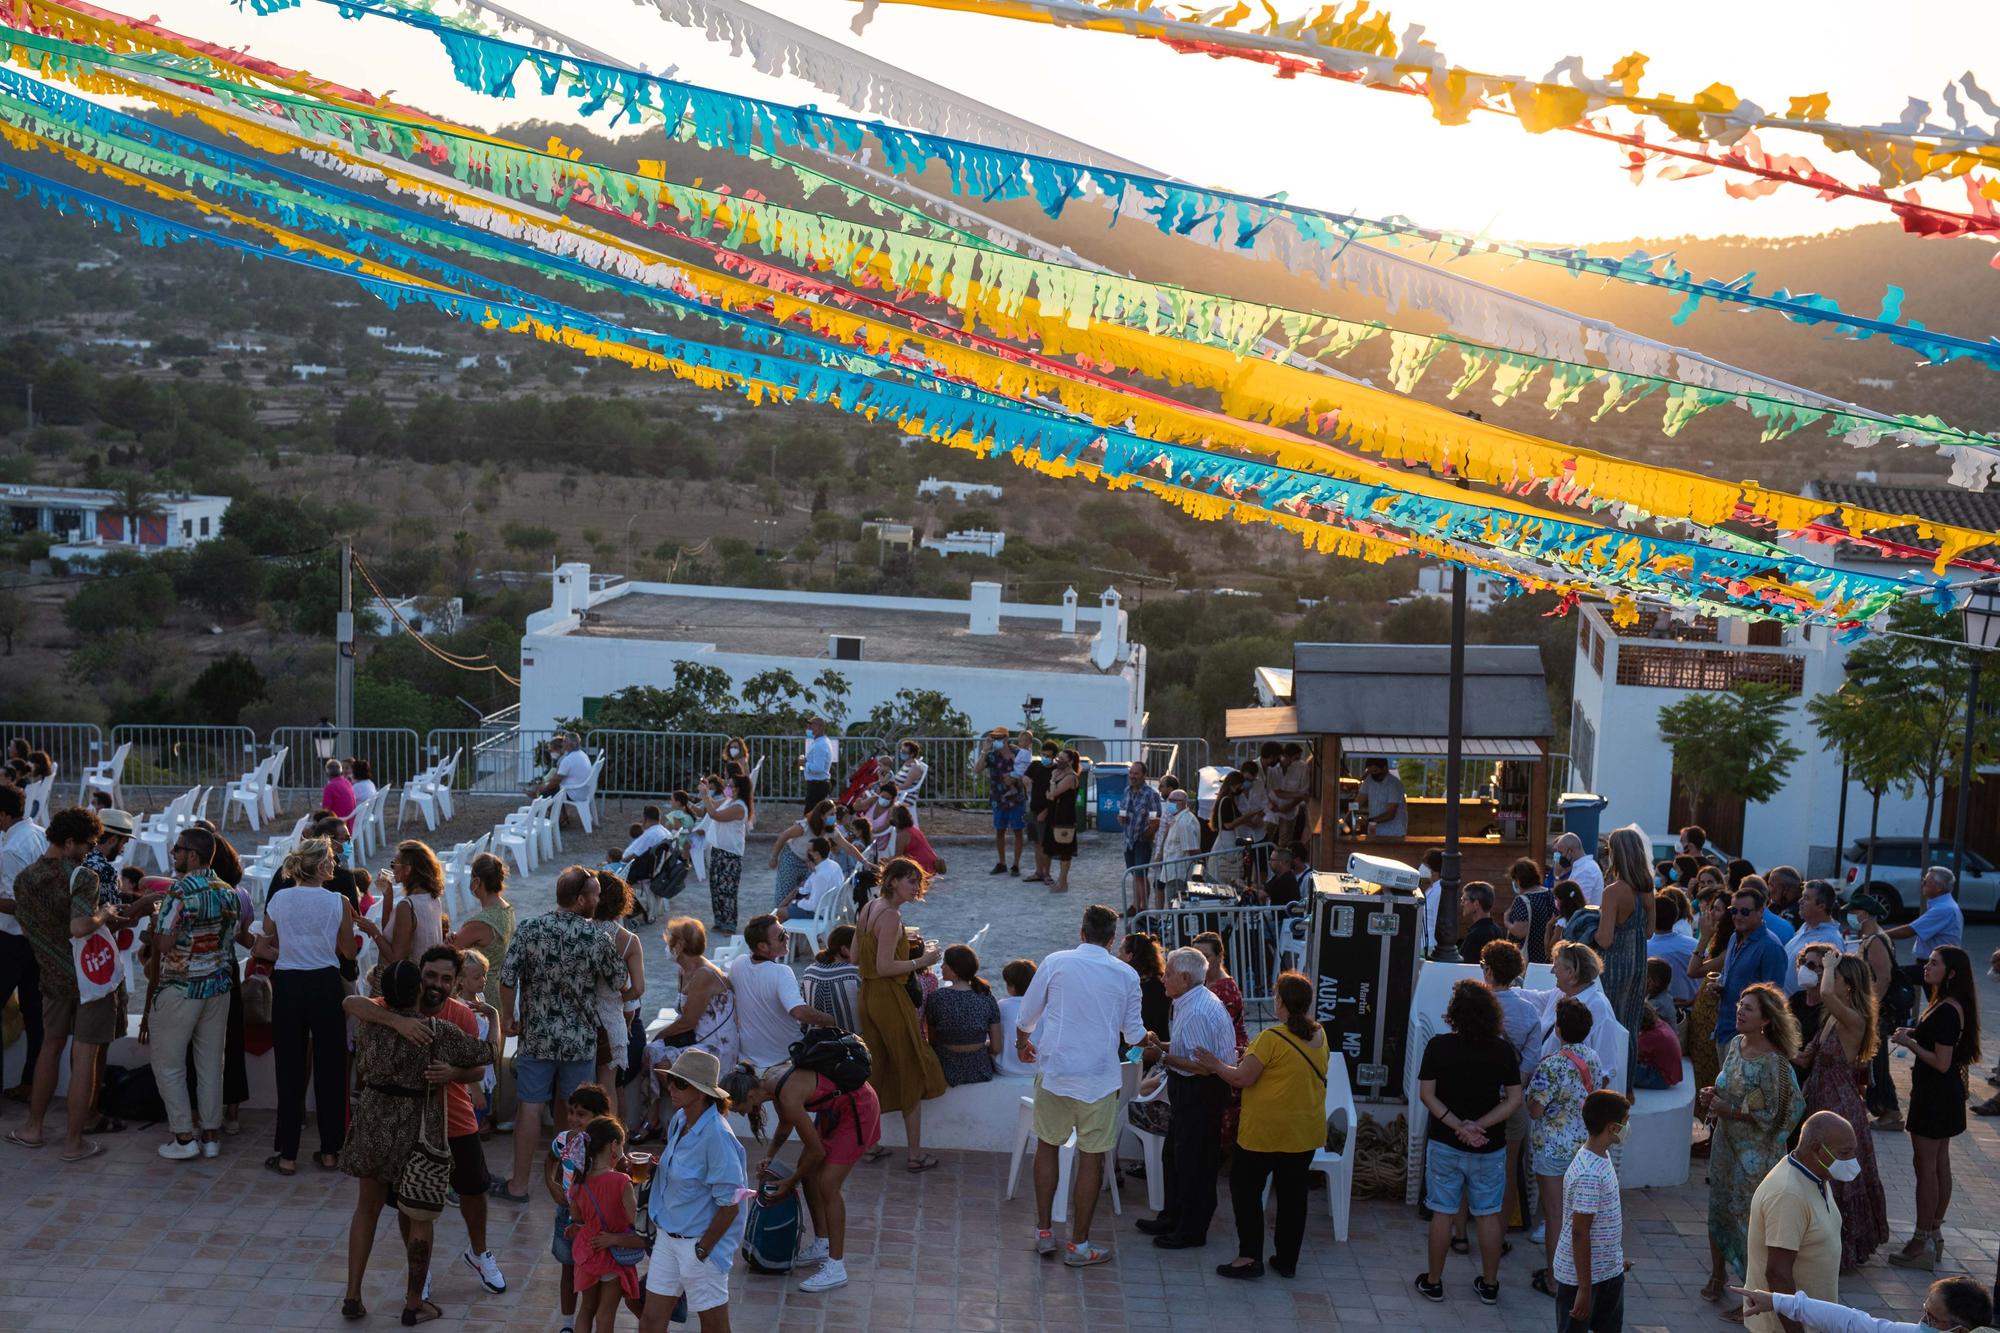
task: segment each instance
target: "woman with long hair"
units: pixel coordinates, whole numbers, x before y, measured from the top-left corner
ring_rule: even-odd
[[[933,877],[944,873],[945,863],[938,856],[921,828],[916,823],[914,811],[906,804],[898,804],[890,812],[889,854],[893,857],[904,857],[914,861]]]
[[[1703,889],[1698,899],[1701,925],[1697,945],[1689,964],[1689,976],[1697,982],[1721,970],[1731,934],[1728,918],[1730,900],[1718,877],[1713,887]],[[1713,1086],[1721,1065],[1720,1053],[1712,1037],[1719,1019],[1720,994],[1717,990],[1697,984],[1696,995],[1686,1018],[1687,1049],[1693,1068],[1697,1092]],[[1707,1144],[1697,1144],[1697,1150],[1706,1150]]]
[[[1603,982],[1615,1014],[1627,1033],[1626,1071],[1636,1069],[1640,1010],[1646,1003],[1647,940],[1653,934],[1654,880],[1648,868],[1646,838],[1636,825],[1613,830],[1608,837],[1608,873],[1598,913],[1595,944],[1605,963]]]
[[[835,1018],[842,1031],[856,1031],[858,1027],[859,970],[854,960],[856,932],[852,924],[842,924],[829,931],[824,946],[800,975],[800,984],[807,1005]]]
[[[1831,1187],[1841,1213],[1842,1273],[1860,1267],[1889,1237],[1886,1202],[1872,1141],[1864,1095],[1878,1038],[1873,978],[1868,964],[1859,956],[1808,948],[1797,966],[1803,992],[1818,995],[1823,1017],[1818,1035],[1800,1054],[1797,1064],[1804,1074],[1802,1092],[1805,1114],[1827,1109],[1847,1119],[1855,1132],[1859,1173],[1852,1181],[1832,1180]]]
[[[1913,1055],[1908,1126],[1915,1161],[1916,1234],[1888,1261],[1895,1266],[1931,1270],[1942,1262],[1942,1227],[1951,1199],[1950,1141],[1965,1132],[1969,1069],[1981,1056],[1976,980],[1970,957],[1960,946],[1934,946],[1924,965],[1923,979],[1930,1000],[1915,1028],[1899,1028],[1890,1040]]]
[[[478,910],[471,914],[447,942],[461,951],[476,949],[489,959],[504,960],[516,926],[516,908],[505,898],[507,873],[504,859],[491,853],[479,853],[473,857],[468,869],[468,885]],[[489,970],[484,990],[485,1002],[498,1009],[501,994],[496,966]]]
[[[1119,950],[1119,957],[1135,970],[1140,978],[1142,1018],[1146,1030],[1166,1041],[1170,1036],[1172,1005],[1164,985],[1164,951],[1158,938],[1145,932],[1129,932],[1122,939]]]
[[[271,1024],[278,1107],[272,1154],[264,1166],[282,1176],[293,1176],[302,1135],[307,1080],[314,1085],[320,1146],[316,1161],[322,1170],[334,1170],[345,1138],[347,1114],[345,989],[339,964],[354,957],[358,947],[354,911],[345,898],[327,887],[334,873],[333,849],[325,838],[306,839],[286,857],[283,869],[292,886],[273,895],[267,902],[262,932],[252,952],[271,966]]]
[[[794,891],[803,883],[809,871],[805,851],[813,839],[828,836],[830,816],[835,804],[829,799],[821,799],[802,818],[789,825],[776,839],[769,856],[768,867],[774,871],[774,908],[783,905]]]
[[[358,1196],[348,1236],[347,1283],[341,1314],[352,1321],[366,1317],[361,1291],[382,1208],[389,1202],[420,1139],[442,1151],[448,1142],[443,1089],[426,1078],[433,1061],[468,1069],[493,1062],[492,1044],[468,1035],[452,1023],[420,1014],[421,970],[413,961],[384,964],[379,973],[382,999],[394,1017],[389,1024],[361,1023],[354,1056],[358,1091],[351,1126],[339,1158],[339,1169],[358,1180]],[[433,1223],[437,1215],[407,1199],[399,1199],[408,1267],[403,1323],[413,1324],[442,1318],[442,1310],[423,1296],[430,1265]]]
[[[1050,893],[1068,893],[1070,865],[1076,853],[1077,821],[1077,792],[1081,775],[1081,758],[1075,749],[1066,749],[1057,753],[1048,789],[1048,804],[1043,831],[1046,849],[1057,877],[1050,887]]]
[[[998,1003],[989,984],[979,976],[979,959],[973,949],[960,943],[948,947],[943,954],[944,984],[927,998],[923,1015],[948,1086],[988,1082],[993,1078],[1002,1040]]]
[[[1768,982],[1746,986],[1737,1004],[1738,1033],[1728,1045],[1715,1085],[1698,1093],[1695,1112],[1712,1123],[1707,1222],[1711,1269],[1700,1295],[1712,1302],[1723,1300],[1730,1275],[1746,1273],[1748,1217],[1755,1189],[1785,1155],[1788,1136],[1801,1117],[1801,1101],[1792,1063],[1798,1048],[1798,1028],[1781,992]]]
[[[1294,1276],[1305,1230],[1307,1179],[1314,1153],[1326,1142],[1325,1105],[1329,1048],[1323,1029],[1313,1019],[1312,983],[1299,972],[1285,972],[1274,982],[1274,1011],[1278,1022],[1259,1035],[1232,1065],[1213,1052],[1200,1052],[1197,1062],[1241,1093],[1241,1115],[1230,1170],[1230,1190],[1238,1237],[1238,1256],[1215,1270],[1224,1278],[1249,1279],[1263,1275],[1264,1189],[1268,1179],[1276,1196],[1275,1246],[1270,1259],[1271,1268],[1287,1279]]]
[[[817,1236],[813,1244],[799,1253],[798,1263],[824,1261],[819,1269],[801,1283],[800,1291],[818,1293],[845,1285],[849,1278],[844,1265],[846,1212],[842,1188],[853,1167],[879,1144],[881,1113],[875,1089],[865,1082],[852,1093],[844,1093],[824,1074],[796,1068],[787,1060],[760,1074],[746,1061],[723,1078],[720,1085],[749,1123],[754,1139],[763,1143],[765,1105],[775,1108],[777,1126],[753,1178],[764,1183],[765,1198],[781,1198],[802,1185]],[[793,1133],[799,1138],[799,1157],[790,1174],[777,1175],[778,1154]]]
[[[856,922],[861,1034],[874,1060],[869,1080],[876,1090],[881,1110],[903,1114],[907,1148],[906,1170],[916,1174],[941,1166],[941,1159],[922,1150],[921,1102],[943,1095],[947,1086],[938,1060],[922,1037],[908,981],[940,960],[941,952],[932,947],[917,951],[902,921],[902,907],[923,898],[929,879],[914,861],[898,857],[884,866],[878,897],[863,906]]]
[[[381,946],[383,964],[419,959],[425,951],[443,942],[449,923],[442,902],[443,869],[430,846],[420,840],[407,840],[399,844],[390,864],[391,879],[402,891],[399,901],[395,902]],[[392,892],[385,892],[385,905],[395,896]]]
[[[712,914],[715,930],[726,937],[738,933],[738,900],[747,831],[751,817],[747,781],[732,775],[708,777],[702,789],[702,812],[709,824],[706,870],[710,889]]]
[[[621,923],[633,910],[634,894],[627,881],[607,870],[594,871],[599,887],[597,905],[592,917],[592,926],[609,939],[627,967],[628,985],[622,992],[599,979],[595,994],[600,1039],[596,1074],[599,1085],[610,1089],[630,1081],[626,1072],[631,1066],[632,1026],[645,990],[643,942]]]

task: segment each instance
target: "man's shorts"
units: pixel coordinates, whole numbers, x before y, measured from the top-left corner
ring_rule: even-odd
[[[1506,1156],[1504,1151],[1473,1152],[1451,1145],[1430,1141],[1425,1146],[1426,1202],[1433,1213],[1450,1215],[1456,1213],[1469,1194],[1471,1217],[1481,1217],[1500,1213],[1504,1204],[1506,1189]]]
[[[1025,808],[1018,804],[1008,807],[997,805],[992,806],[992,819],[993,827],[996,831],[1025,830]]]
[[[710,1259],[698,1261],[693,1252],[697,1240],[693,1238],[678,1238],[661,1233],[656,1240],[645,1282],[647,1294],[667,1298],[685,1294],[689,1312],[698,1313],[728,1304],[728,1274]]]
[[[450,1186],[461,1198],[485,1195],[490,1188],[490,1175],[483,1153],[482,1142],[478,1133],[449,1137],[447,1141],[452,1159]]]
[[[1085,1102],[1050,1092],[1043,1088],[1038,1075],[1033,1110],[1033,1127],[1036,1137],[1042,1142],[1059,1147],[1067,1142],[1072,1131],[1077,1135],[1077,1151],[1089,1153],[1106,1153],[1115,1147],[1118,1131],[1116,1112],[1118,1095],[1115,1091],[1095,1101]]]
[[[1155,859],[1153,852],[1153,842],[1149,839],[1126,847],[1124,853],[1125,866],[1128,870],[1151,864]]]
[[[59,1047],[65,1038],[73,1037],[77,1043],[104,1046],[115,1040],[119,1017],[117,992],[80,1005],[76,996],[56,996],[43,991],[42,1008],[44,1040]]]
[[[519,1057],[515,1068],[517,1101],[522,1104],[547,1105],[556,1094],[566,1102],[571,1093],[595,1076],[595,1062],[588,1058],[570,1061],[560,1061]]]

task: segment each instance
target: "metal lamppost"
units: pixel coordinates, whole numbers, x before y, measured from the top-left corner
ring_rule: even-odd
[[[1964,872],[1970,793],[1974,775],[1974,742],[1978,720],[1978,700],[1982,662],[1986,652],[2000,650],[2000,587],[1990,581],[1973,587],[1963,610],[1965,637],[1969,657],[1965,725],[1956,803],[1952,861],[1953,874],[1962,882]]]
[[[1452,565],[1451,624],[1449,662],[1444,838],[1438,881],[1433,891],[1440,894],[1433,960],[1456,961],[1459,957],[1459,895],[1461,880],[1460,822],[1467,601],[1467,570],[1461,561]],[[1455,482],[1460,489],[1469,489],[1469,482],[1460,471]],[[1483,420],[1478,412],[1468,411],[1461,414],[1474,421]]]

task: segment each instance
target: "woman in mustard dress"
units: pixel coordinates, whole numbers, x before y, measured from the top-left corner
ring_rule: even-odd
[[[873,1060],[870,1077],[883,1113],[900,1112],[904,1121],[910,1173],[927,1171],[941,1164],[937,1156],[925,1154],[921,1145],[921,1102],[943,1095],[947,1086],[940,1063],[920,1033],[917,1006],[912,1003],[908,980],[937,962],[941,952],[933,947],[914,957],[901,916],[902,905],[923,898],[928,880],[921,867],[908,858],[897,857],[884,868],[879,896],[864,906],[857,919],[856,961],[860,972],[859,996],[861,1034]]]

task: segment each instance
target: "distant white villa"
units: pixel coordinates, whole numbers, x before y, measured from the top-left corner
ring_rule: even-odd
[[[998,485],[942,480],[932,476],[919,483],[917,490],[920,496],[934,496],[949,492],[961,504],[973,498],[1002,499],[1003,488]]]

